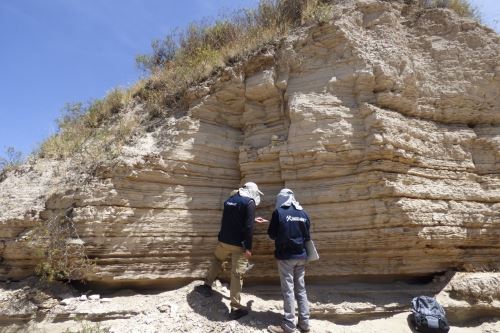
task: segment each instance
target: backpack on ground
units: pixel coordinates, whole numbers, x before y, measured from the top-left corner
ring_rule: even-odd
[[[412,299],[411,304],[411,308],[413,315],[413,323],[417,331],[424,333],[447,333],[450,328],[447,321],[445,311],[435,298],[424,296],[420,296]]]

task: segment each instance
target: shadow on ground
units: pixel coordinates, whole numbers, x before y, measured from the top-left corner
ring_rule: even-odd
[[[232,321],[229,317],[229,298],[214,289],[212,297],[206,297],[193,290],[187,294],[187,301],[190,307],[197,313],[207,318],[208,320],[218,322],[226,322],[228,323]],[[281,314],[276,310],[268,310],[252,309],[253,301],[251,300],[247,302],[247,307],[251,310],[248,315],[238,319],[239,324],[241,325],[250,327],[254,329],[265,329],[270,325],[278,323],[281,319]]]

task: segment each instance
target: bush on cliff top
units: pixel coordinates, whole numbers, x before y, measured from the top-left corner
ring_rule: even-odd
[[[17,151],[14,147],[7,147],[5,150],[5,157],[0,157],[0,173],[1,175],[4,171],[8,171],[16,168],[22,164],[24,160],[21,152]]]
[[[167,105],[172,107],[181,99],[182,93],[194,82],[201,80],[209,75],[214,69],[227,63],[239,56],[243,56],[250,51],[258,48],[276,38],[284,35],[291,29],[301,25],[328,21],[333,17],[334,6],[341,0],[261,0],[257,8],[240,11],[225,19],[220,19],[211,24],[203,23],[193,23],[184,31],[175,31],[169,34],[162,40],[155,40],[152,44],[152,53],[147,55],[139,55],[136,59],[137,66],[150,76],[143,84],[138,93],[152,116],[158,116],[164,113]],[[408,4],[424,8],[440,7],[449,8],[464,16],[478,18],[477,12],[467,0],[403,0]]]
[[[48,158],[63,158],[80,153],[94,159],[113,157],[112,155],[117,153],[116,149],[122,144],[131,133],[135,124],[129,120],[119,119],[117,123],[111,124],[108,122],[113,116],[121,111],[131,101],[131,96],[129,91],[114,89],[103,99],[97,99],[86,104],[80,103],[69,103],[64,107],[62,116],[57,120],[58,132],[44,141],[39,148],[38,156]]]
[[[448,8],[454,11],[461,16],[473,18],[480,21],[480,15],[478,9],[471,4],[469,0],[419,0],[418,4],[422,7],[427,8]],[[416,0],[410,0],[410,2],[414,2]]]
[[[164,115],[168,108],[184,107],[178,103],[182,100],[183,92],[191,85],[209,76],[216,68],[221,67],[287,33],[292,29],[300,25],[327,21],[332,18],[335,4],[341,0],[261,0],[256,8],[238,11],[225,18],[220,18],[212,22],[191,23],[185,30],[175,30],[163,39],[152,41],[152,53],[136,56],[136,64],[148,77],[127,91],[115,89],[102,100],[96,100],[85,106],[81,103],[69,104],[65,107],[64,114],[58,122],[58,132],[46,140],[39,149],[39,157],[64,158],[80,152],[97,154],[107,150],[89,148],[89,143],[101,140],[109,151],[118,149],[132,131],[133,124],[123,124],[113,129],[106,122],[127,105],[134,96],[141,101],[152,118]],[[400,0],[398,1],[424,8],[435,7],[448,7],[463,16],[478,18],[477,10],[466,0]]]
[[[136,60],[138,67],[150,75],[138,93],[152,117],[164,114],[167,105],[175,107],[183,92],[193,83],[201,80],[209,75],[214,69],[234,60],[284,34],[314,16],[314,12],[319,8],[331,13],[331,7],[324,5],[330,1],[278,0],[261,0],[256,8],[238,11],[227,18],[217,20],[211,24],[206,22],[192,23],[185,31],[174,31],[161,40],[152,41],[152,54],[138,56]]]
[[[89,155],[94,159],[107,156],[101,147],[94,147],[99,143],[110,150],[117,150],[132,131],[130,123],[112,128],[109,121],[132,100],[133,95],[139,98],[152,117],[164,114],[167,105],[174,105],[180,95],[190,84],[207,76],[215,68],[222,65],[230,58],[251,50],[274,38],[287,32],[289,28],[298,25],[305,12],[305,3],[323,3],[328,1],[314,0],[261,0],[257,8],[236,13],[226,19],[217,20],[214,24],[202,23],[193,23],[186,29],[166,36],[163,40],[152,41],[153,52],[149,55],[139,55],[136,60],[138,65],[150,77],[127,91],[115,89],[102,100],[96,100],[86,104],[81,103],[67,104],[63,110],[63,114],[57,122],[59,131],[42,143],[38,152],[38,157],[64,158],[80,153]]]

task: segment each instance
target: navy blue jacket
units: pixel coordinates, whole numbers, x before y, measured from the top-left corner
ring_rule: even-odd
[[[310,227],[310,221],[308,216],[305,211],[296,209],[292,204],[290,207],[280,207],[273,212],[271,221],[268,230],[268,234],[271,239],[275,240],[275,256],[277,260],[298,259],[307,259],[307,253],[305,247],[305,242],[311,239],[309,231]]]
[[[221,223],[221,228],[218,237],[218,241],[228,244],[240,246],[247,250],[252,250],[252,239],[254,226],[255,212],[256,205],[253,199],[241,196],[237,193],[224,202],[224,208]]]

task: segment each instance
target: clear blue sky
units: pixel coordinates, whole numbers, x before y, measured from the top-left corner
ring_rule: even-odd
[[[5,147],[10,146],[28,154],[57,129],[55,121],[65,103],[83,101],[105,96],[107,91],[118,86],[128,86],[138,80],[140,74],[135,65],[135,55],[143,53],[150,53],[151,41],[162,37],[177,27],[184,27],[192,21],[218,16],[242,7],[256,6],[257,0],[188,0],[177,1],[157,0],[0,0],[0,156],[4,155]]]
[[[181,1],[153,0],[0,0],[0,156],[4,155],[4,148],[12,146],[28,155],[45,138],[56,131],[55,121],[65,103],[91,100],[103,97],[112,87],[132,85],[141,75],[135,66],[135,55],[150,52],[151,40],[162,37],[176,27],[185,27],[189,22],[226,13],[238,8],[255,6],[258,0],[185,0]],[[482,12],[485,23],[500,31],[500,0],[471,0]]]

